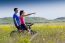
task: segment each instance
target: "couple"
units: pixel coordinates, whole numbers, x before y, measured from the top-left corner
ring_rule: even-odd
[[[35,13],[27,14],[23,11],[25,10],[21,10],[19,13],[20,16],[17,16],[18,10],[18,8],[14,8],[14,13],[13,17],[14,23],[19,32],[23,32],[25,30],[29,32],[31,32],[31,30],[27,28],[25,23],[24,18],[26,16],[28,16]]]

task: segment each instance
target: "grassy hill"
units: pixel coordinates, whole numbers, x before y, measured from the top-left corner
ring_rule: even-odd
[[[53,20],[60,22],[65,22],[65,17],[60,17]]]
[[[26,22],[38,23],[42,23],[48,21],[47,19],[39,17],[27,17],[25,18]]]
[[[35,23],[39,23],[47,21],[47,19],[39,17],[25,17],[25,21],[28,22]],[[11,17],[6,17],[4,18],[0,18],[0,24],[12,24],[13,22],[13,18]]]
[[[36,23],[44,23],[57,22],[65,22],[65,17],[61,17],[51,20],[45,19],[47,18],[35,17],[25,17],[25,21],[27,22]],[[0,18],[0,24],[13,24],[13,18],[11,17],[7,17],[3,18]]]
[[[13,23],[13,19],[10,17],[6,17],[4,18],[0,18],[0,24],[6,24]]]
[[[56,18],[52,20],[48,20],[47,22],[54,22],[52,23],[61,22],[65,22],[65,17],[60,17]]]

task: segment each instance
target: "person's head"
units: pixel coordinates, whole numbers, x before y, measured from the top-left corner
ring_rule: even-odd
[[[18,13],[18,8],[14,8],[14,12],[17,13]]]
[[[21,10],[20,12],[20,16],[22,16],[24,14],[24,10]]]

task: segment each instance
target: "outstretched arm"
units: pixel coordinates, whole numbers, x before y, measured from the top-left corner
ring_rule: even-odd
[[[28,16],[36,13],[29,13],[31,14],[22,15],[24,16]]]

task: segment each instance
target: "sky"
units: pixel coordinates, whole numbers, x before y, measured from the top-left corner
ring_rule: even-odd
[[[23,10],[28,13],[36,12],[35,13],[37,14],[34,15],[29,16],[31,17],[42,17],[48,19],[54,19],[60,17],[65,17],[65,1],[63,0],[59,0],[61,1],[57,0],[58,1],[53,0],[54,1],[48,0],[0,0],[0,18],[7,17],[12,17],[14,13],[13,9],[16,8],[18,8],[19,12],[21,10]]]

